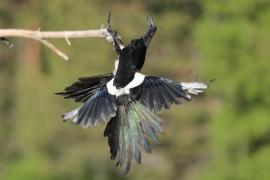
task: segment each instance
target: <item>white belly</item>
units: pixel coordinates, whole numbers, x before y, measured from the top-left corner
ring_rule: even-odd
[[[145,75],[144,75],[140,73],[136,72],[134,76],[134,79],[128,84],[123,88],[117,89],[116,88],[113,84],[114,78],[109,81],[106,85],[106,86],[108,90],[109,94],[117,96],[117,97],[121,95],[128,94],[130,93],[130,89],[134,88],[142,84],[145,78]]]

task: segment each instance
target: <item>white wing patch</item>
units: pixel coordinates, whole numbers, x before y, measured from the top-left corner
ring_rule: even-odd
[[[117,96],[117,97],[125,94],[129,94],[130,93],[130,89],[134,88],[142,84],[145,78],[145,75],[144,75],[140,73],[136,72],[134,76],[134,79],[128,84],[123,88],[117,89],[116,88],[113,84],[114,78],[109,81],[106,85],[109,94]]]
[[[72,119],[72,122],[76,123],[78,118],[78,114],[80,109],[82,106],[80,106],[80,107],[71,111],[67,113],[63,114],[64,121],[67,121],[68,119]]]
[[[189,94],[193,94],[196,95],[203,92],[208,88],[208,85],[206,83],[202,82],[181,82],[181,83],[183,90],[186,90]]]

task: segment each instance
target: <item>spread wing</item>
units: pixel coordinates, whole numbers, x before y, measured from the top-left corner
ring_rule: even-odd
[[[64,121],[71,120],[75,123],[80,125],[85,128],[89,127],[93,127],[99,124],[103,123],[107,123],[111,118],[115,116],[116,112],[116,100],[115,96],[110,95],[106,87],[106,83],[114,76],[111,74],[107,74],[98,76],[81,78],[76,82],[70,86],[66,88],[64,92],[57,93],[55,94],[62,95],[66,98],[73,98],[79,102],[83,102],[83,104],[78,108],[64,114],[63,113],[63,117]]]
[[[189,101],[192,99],[192,95],[197,95],[197,94],[202,92],[207,88],[207,84],[202,82],[198,82],[182,83],[170,80],[165,78],[152,76],[147,76],[144,81],[141,88],[141,94],[138,99],[141,103],[152,111],[159,112],[164,106],[165,110],[170,108],[172,104],[181,104],[184,98],[184,100]]]
[[[79,124],[83,127],[86,128],[91,127],[95,127],[96,125],[106,123],[110,121],[112,117],[114,117],[116,114],[117,105],[115,96],[110,95],[107,90],[105,86],[103,89],[99,90],[81,106],[79,108],[72,111],[64,114],[63,116],[64,120],[68,120],[71,119],[73,123]]]
[[[58,95],[63,95],[65,99],[66,98],[71,98],[75,99],[76,102],[84,102],[92,96],[99,90],[105,86],[107,82],[113,78],[113,76],[110,72],[109,74],[106,74],[97,76],[89,77],[85,77],[79,78],[79,80],[74,83],[70,86],[64,89],[66,90],[63,92],[55,93]]]

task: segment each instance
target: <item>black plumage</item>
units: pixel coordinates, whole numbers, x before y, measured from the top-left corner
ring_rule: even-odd
[[[147,77],[146,77],[143,84],[142,85],[142,92],[139,97],[138,100],[141,104],[148,108],[152,111],[157,112],[161,110],[163,108],[168,109],[170,108],[172,104],[181,104],[183,99],[187,101],[191,101],[191,96],[188,95],[183,89],[180,83],[164,78],[157,77],[153,76],[149,76]]]
[[[116,46],[117,51],[119,55],[119,63],[118,68],[115,75],[114,84],[117,88],[122,88],[124,87],[130,82],[134,79],[134,76],[137,71],[141,70],[144,64],[146,52],[148,46],[157,29],[154,25],[153,22],[152,18],[148,18],[149,25],[149,29],[148,30],[144,36],[140,38],[132,40],[130,44],[129,44],[121,50],[119,50],[120,46],[122,46],[122,41],[121,44]],[[114,44],[120,44],[119,39],[118,41],[119,36],[115,34],[112,34],[115,40],[114,39]],[[111,29],[109,32],[113,32]]]
[[[132,51],[133,50],[131,46],[130,45],[126,47],[121,51],[119,59],[119,63],[118,68],[116,72],[113,84],[117,87],[115,88],[122,88],[124,87],[130,82],[134,79],[134,76],[136,72],[136,67],[134,63],[132,61],[133,54]]]
[[[141,162],[141,148],[150,153],[151,151],[149,140],[155,143],[159,143],[157,134],[163,131],[160,125],[162,121],[159,117],[154,114],[164,108],[169,109],[174,104],[181,104],[183,100],[190,101],[192,96],[202,92],[207,88],[207,84],[202,82],[191,82],[187,83],[174,81],[165,78],[152,76],[146,76],[140,73],[145,61],[145,57],[148,46],[157,29],[153,22],[152,18],[148,16],[148,31],[141,37],[133,40],[125,47],[116,31],[112,29],[110,23],[111,15],[109,14],[107,29],[112,38],[113,46],[117,54],[118,58],[115,69],[113,73],[97,76],[80,78],[77,82],[66,88],[64,92],[56,93],[62,95],[66,98],[73,98],[75,101],[84,103],[80,107],[63,115],[64,120],[71,120],[85,128],[89,127],[93,127],[99,124],[108,123],[104,131],[104,136],[108,138],[108,143],[110,148],[111,158],[117,160],[116,165],[124,167],[124,174],[128,173],[133,159],[140,164]]]

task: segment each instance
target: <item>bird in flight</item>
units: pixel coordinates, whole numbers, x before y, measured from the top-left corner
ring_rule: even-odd
[[[117,32],[110,27],[111,16],[109,13],[107,30],[110,35],[115,50],[117,54],[117,59],[115,62],[115,67],[112,73],[90,77],[83,77],[68,87],[62,92],[56,94],[62,95],[66,98],[73,98],[77,102],[82,102],[81,106],[67,113],[63,114],[64,121],[70,120],[74,123],[81,125],[83,128],[94,127],[100,124],[107,124],[103,135],[108,138],[108,142],[110,150],[111,158],[117,161],[116,165],[123,167],[123,173],[126,174],[129,172],[133,158],[139,165],[141,162],[141,149],[144,149],[147,153],[151,153],[149,140],[155,143],[159,143],[157,134],[163,131],[160,125],[162,121],[155,113],[160,111],[164,108],[169,109],[172,104],[180,104],[184,101],[191,101],[194,95],[197,95],[207,89],[208,85],[204,82],[178,82],[162,77],[143,75],[141,71],[145,61],[146,52],[151,40],[157,31],[157,27],[154,24],[152,17],[148,17],[148,29],[142,37],[132,40],[129,44],[125,46]]]

